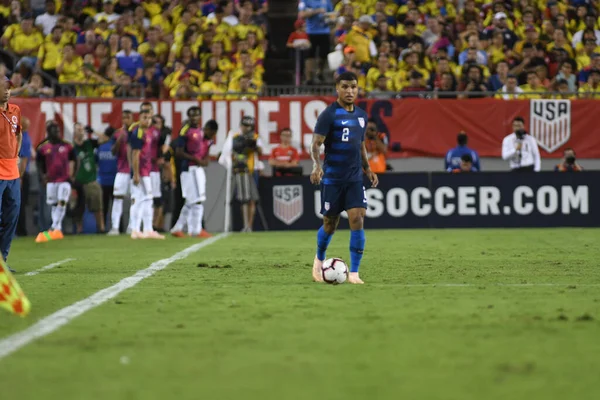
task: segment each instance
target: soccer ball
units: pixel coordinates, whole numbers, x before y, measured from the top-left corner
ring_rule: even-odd
[[[331,258],[324,261],[322,269],[322,273],[324,282],[331,284],[340,284],[344,283],[347,279],[348,275],[348,267],[342,259],[338,258]]]

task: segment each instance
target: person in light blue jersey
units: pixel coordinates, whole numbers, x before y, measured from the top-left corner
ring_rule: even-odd
[[[313,265],[313,281],[323,282],[322,268],[327,248],[338,225],[342,210],[347,212],[351,231],[350,238],[350,271],[348,282],[355,284],[365,283],[359,278],[359,269],[365,245],[364,221],[367,205],[366,193],[363,184],[363,173],[367,176],[373,188],[378,185],[378,177],[370,168],[364,141],[368,117],[366,112],[354,104],[358,94],[358,78],[353,72],[344,72],[336,79],[336,90],[339,98],[319,115],[314,131],[311,149],[311,157],[313,161],[313,168],[310,179],[313,184],[320,184],[321,192],[321,212],[324,222],[317,235],[317,251]],[[323,166],[320,160],[320,149],[323,144],[325,148],[325,156]]]
[[[311,46],[306,62],[305,72],[307,80],[307,84],[316,83],[323,80],[322,72],[324,64],[327,60],[331,45],[331,38],[329,21],[334,16],[333,7],[331,0],[300,0],[298,3],[299,19],[306,20],[306,31],[308,35]]]
[[[445,160],[445,171],[450,172],[461,168],[461,157],[464,155],[469,155],[472,160],[472,172],[479,172],[481,169],[480,165],[480,161],[478,153],[467,146],[468,142],[468,137],[465,132],[461,131],[457,136],[457,147],[450,149],[447,153]]]
[[[98,169],[98,180],[102,188],[103,198],[103,217],[106,224],[108,222],[107,218],[110,206],[112,204],[113,200],[114,183],[117,172],[117,156],[112,153],[112,148],[115,143],[113,136],[116,131],[115,128],[109,127],[105,131],[105,135],[109,140],[99,145],[96,153]]]

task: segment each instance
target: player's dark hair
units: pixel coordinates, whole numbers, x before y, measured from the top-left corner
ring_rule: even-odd
[[[469,162],[471,163],[473,162],[473,158],[472,158],[471,154],[463,154],[461,157],[461,161],[465,162]]]
[[[131,115],[132,113],[132,111],[128,109],[124,110],[123,109],[122,114],[124,114]]]
[[[346,71],[339,75],[337,79],[336,80],[336,84],[338,84],[342,81],[357,81],[358,83],[358,78],[356,74],[352,72],[348,71]]]
[[[573,148],[569,147],[568,147],[564,149],[563,154],[563,155],[568,151],[572,151],[575,155],[575,150]]]
[[[210,130],[218,131],[218,123],[213,119],[209,120],[205,123],[205,128],[212,129]]]
[[[152,103],[148,101],[144,101],[146,102],[142,102],[140,106],[140,113],[144,107],[151,106],[149,107],[153,108]]]
[[[141,110],[139,113],[140,117],[142,115],[147,115],[145,114],[151,115],[151,111],[149,110]]]
[[[186,115],[187,113],[188,118],[191,117],[192,113],[197,113],[201,115],[201,111],[200,107],[196,106],[193,106],[188,109]]]
[[[520,116],[518,116],[513,119],[513,122],[522,122],[524,125],[525,121],[524,118]]]
[[[468,142],[468,137],[465,132],[460,132],[457,136],[457,141],[458,145],[465,146]]]

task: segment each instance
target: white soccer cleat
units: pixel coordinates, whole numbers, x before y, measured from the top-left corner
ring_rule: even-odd
[[[348,277],[348,282],[354,284],[364,284],[364,281],[361,280],[358,272],[350,272],[349,276]]]
[[[131,239],[145,239],[146,237],[147,236],[143,233],[138,231],[132,231],[131,234]]]
[[[165,236],[155,231],[150,231],[152,232],[145,233],[144,236],[145,239],[153,239],[164,240],[165,238]]]
[[[323,282],[323,261],[319,260],[315,255],[312,272],[313,281],[318,282]]]
[[[119,236],[120,234],[119,230],[117,229],[111,229],[107,234],[107,236]]]

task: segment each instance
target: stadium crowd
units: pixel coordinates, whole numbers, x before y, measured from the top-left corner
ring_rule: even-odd
[[[9,66],[14,96],[47,97],[66,93],[85,97],[139,97],[193,99],[254,99],[263,86],[263,62],[267,45],[267,0],[211,0],[201,1],[179,0],[54,0],[38,1],[0,0],[0,46],[8,51],[15,64]],[[0,74],[6,74],[7,65],[3,65]]]
[[[299,19],[288,41],[288,47],[300,49],[306,59],[305,78],[308,84],[323,81],[323,61],[336,66],[335,75],[349,70],[359,74],[361,93],[373,97],[412,97],[422,95],[414,92],[433,91],[436,98],[471,98],[493,96],[501,99],[524,98],[598,98],[600,91],[600,35],[598,14],[600,2],[591,0],[366,0],[301,0],[299,4]]]

